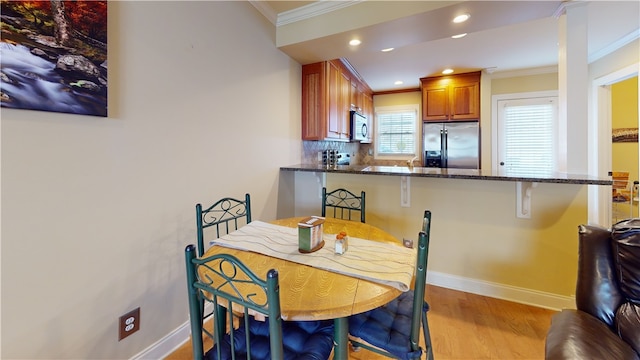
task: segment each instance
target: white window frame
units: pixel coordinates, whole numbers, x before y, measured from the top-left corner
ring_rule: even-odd
[[[419,104],[408,104],[404,105],[375,107],[375,129],[376,129],[374,137],[374,159],[379,160],[409,160],[417,156],[420,152],[421,143],[420,142],[420,126],[421,122],[419,116]],[[414,112],[415,116],[415,126],[413,143],[414,141],[414,147],[411,151],[411,153],[399,154],[387,154],[378,152],[378,144],[380,144],[380,125],[379,114],[386,113],[408,112],[409,111]]]
[[[500,111],[499,102],[504,101],[526,100],[528,99],[533,100],[543,98],[555,98],[556,106],[558,103],[558,91],[545,91],[492,95],[492,168],[499,174],[505,174],[506,167],[499,164],[500,159],[504,157],[500,153],[500,145],[504,140],[500,131],[501,125],[499,119]],[[559,149],[559,143],[564,140],[559,138],[559,114],[556,109],[556,120],[554,124],[553,134],[554,160],[553,171],[558,171],[558,164],[562,162],[561,156],[563,156]]]

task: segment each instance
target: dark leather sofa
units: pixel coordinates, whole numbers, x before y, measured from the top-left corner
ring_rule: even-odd
[[[615,224],[611,230],[593,226],[579,226],[579,251],[578,274],[576,292],[576,309],[566,309],[554,315],[546,337],[545,352],[545,359],[610,359],[633,360],[640,359],[640,219],[629,219]]]

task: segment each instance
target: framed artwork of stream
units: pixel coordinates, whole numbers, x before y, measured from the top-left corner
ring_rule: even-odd
[[[107,1],[80,0],[74,1],[27,1],[1,0],[0,79],[0,98],[2,107],[88,115],[107,117]]]

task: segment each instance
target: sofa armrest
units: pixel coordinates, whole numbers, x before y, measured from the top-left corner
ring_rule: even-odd
[[[607,229],[596,226],[582,225],[579,229],[579,255],[576,294],[576,305],[578,309],[586,312],[606,323],[609,327],[613,327],[615,312],[624,300],[620,291],[615,268],[612,247],[611,232]]]
[[[639,360],[638,354],[625,342],[608,328],[606,324],[592,316],[579,310],[563,310],[552,317],[551,325],[546,337],[545,348],[545,359],[551,360],[572,359],[570,360],[583,359]]]

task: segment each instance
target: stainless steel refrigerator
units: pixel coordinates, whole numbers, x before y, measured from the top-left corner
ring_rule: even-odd
[[[424,166],[428,167],[451,168],[474,169],[479,169],[480,164],[479,159],[479,138],[480,136],[478,122],[449,122],[445,123],[429,122],[425,122],[423,126],[423,138]]]

